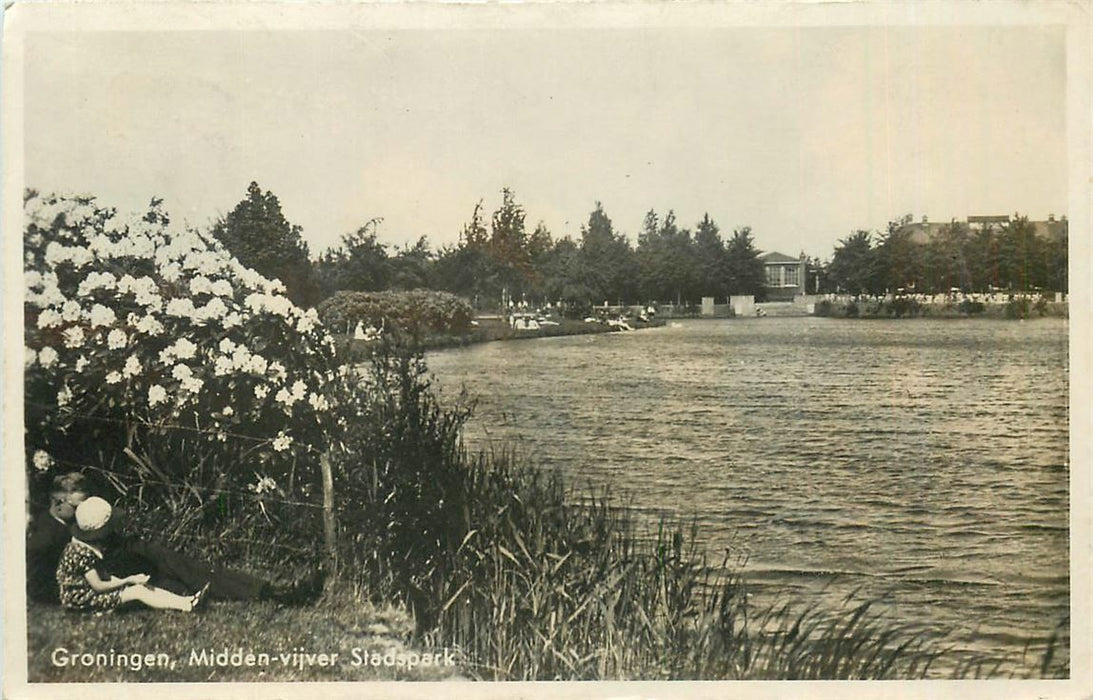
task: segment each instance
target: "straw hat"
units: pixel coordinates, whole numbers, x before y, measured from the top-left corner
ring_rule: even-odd
[[[111,533],[116,527],[121,518],[121,511],[112,507],[110,503],[101,497],[92,497],[85,500],[75,509],[75,520],[71,527],[73,535],[79,539],[87,541],[93,541],[101,539]]]

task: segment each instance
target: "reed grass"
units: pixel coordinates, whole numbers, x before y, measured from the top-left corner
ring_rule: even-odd
[[[710,566],[698,550],[694,530],[663,523],[651,537],[640,534],[629,510],[612,505],[606,494],[571,505],[575,500],[556,478],[518,470],[507,454],[480,457],[472,472],[492,476],[481,481],[483,501],[492,507],[462,539],[435,593],[442,602],[428,634],[436,644],[457,645],[464,651],[468,669],[487,680],[571,680],[908,678],[925,677],[937,653],[921,635],[908,634],[876,615],[867,602],[834,616],[813,606],[796,613],[788,604],[755,613],[749,606],[743,578],[723,562]]]

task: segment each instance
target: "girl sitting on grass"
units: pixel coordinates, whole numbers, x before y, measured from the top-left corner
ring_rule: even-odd
[[[137,601],[151,608],[176,610],[190,612],[202,602],[209,587],[208,583],[193,596],[182,596],[166,590],[147,585],[149,578],[148,574],[135,574],[121,578],[110,576],[104,581],[97,568],[104,556],[99,544],[117,525],[120,514],[104,498],[92,497],[80,503],[75,512],[75,520],[71,529],[73,536],[63,551],[57,570],[60,602],[65,609],[85,611],[110,611],[129,601]]]

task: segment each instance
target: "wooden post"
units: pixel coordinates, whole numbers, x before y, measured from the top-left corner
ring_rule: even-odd
[[[324,452],[320,458],[323,487],[323,503],[324,543],[327,554],[327,582],[337,576],[337,561],[336,526],[334,514],[334,501],[332,467],[329,452]]]

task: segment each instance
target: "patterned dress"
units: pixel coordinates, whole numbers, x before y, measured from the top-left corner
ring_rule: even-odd
[[[121,602],[118,590],[99,592],[92,588],[85,577],[85,573],[96,567],[103,557],[99,550],[79,540],[73,539],[65,546],[57,570],[57,577],[60,601],[63,607],[73,610],[94,611],[110,611],[118,607]]]

